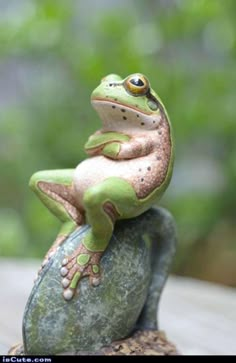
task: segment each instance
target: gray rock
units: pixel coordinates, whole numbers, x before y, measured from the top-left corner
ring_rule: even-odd
[[[76,248],[90,227],[85,226],[71,235],[63,244],[45,267],[35,283],[25,309],[23,324],[23,332],[24,350],[26,354],[55,354],[70,351],[76,352],[83,351],[95,351],[112,342],[127,337],[136,329],[157,329],[156,311],[160,295],[166,279],[175,250],[176,243],[174,222],[170,214],[165,210],[160,208],[156,209],[153,208],[137,218],[116,223],[115,231],[108,247],[101,260],[102,276],[100,285],[96,287],[91,287],[86,277],[79,284],[79,292],[69,303],[63,299],[60,273],[61,261]]]

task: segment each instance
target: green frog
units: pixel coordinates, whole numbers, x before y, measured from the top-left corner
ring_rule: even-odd
[[[91,102],[102,121],[102,128],[91,135],[85,145],[85,150],[89,157],[83,161],[74,169],[39,171],[30,178],[30,186],[45,205],[62,222],[62,226],[56,239],[43,261],[42,268],[46,265],[57,249],[73,231],[85,224],[92,226],[81,243],[70,256],[66,256],[62,261],[60,273],[62,277],[63,296],[65,300],[71,300],[75,294],[79,280],[88,275],[91,285],[96,286],[101,282],[101,272],[99,262],[110,241],[116,221],[135,217],[146,211],[161,198],[169,183],[172,174],[174,155],[173,139],[171,126],[167,112],[159,97],[151,87],[149,80],[143,75],[138,73],[130,75],[124,79],[114,73],[103,78],[97,88],[92,92]]]

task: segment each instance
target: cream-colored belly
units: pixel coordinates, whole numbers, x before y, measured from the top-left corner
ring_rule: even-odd
[[[74,183],[75,195],[78,203],[83,205],[83,195],[87,189],[100,183],[110,177],[118,177],[127,180],[133,187],[138,197],[142,198],[149,194],[157,185],[157,180],[159,179],[161,170],[161,163],[158,159],[156,153],[152,153],[147,156],[129,160],[113,160],[103,156],[96,156],[85,160],[76,167],[74,175]]]

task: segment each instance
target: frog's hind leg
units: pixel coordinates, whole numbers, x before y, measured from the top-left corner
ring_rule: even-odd
[[[85,193],[83,200],[84,207],[86,212],[86,219],[91,227],[81,244],[77,248],[72,255],[66,258],[62,262],[63,266],[61,270],[62,280],[62,284],[65,290],[63,295],[66,300],[70,300],[74,296],[77,284],[83,276],[89,276],[91,285],[98,285],[100,280],[100,271],[99,262],[102,255],[107,247],[112,236],[115,222],[118,219],[132,218],[139,208],[140,203],[132,186],[126,181],[120,178],[112,177],[88,189]]]
[[[45,266],[48,261],[62,243],[68,236],[71,233],[79,226],[84,223],[84,218],[83,213],[79,210],[72,192],[73,190],[72,182],[74,169],[68,169],[64,170],[59,170],[41,171],[37,172],[31,177],[29,185],[43,203],[63,224],[56,239],[46,255],[43,262],[42,267]]]

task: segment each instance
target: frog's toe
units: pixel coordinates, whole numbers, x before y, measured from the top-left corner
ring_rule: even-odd
[[[55,253],[55,251],[52,251],[47,254],[46,255],[41,265],[39,272],[41,272],[44,268],[49,262],[54,255]]]
[[[101,280],[101,275],[100,268],[99,264],[96,263],[89,266],[89,280],[91,285],[95,287],[99,285]]]
[[[69,261],[68,258],[64,258],[62,262],[62,266],[63,266],[67,265]]]
[[[64,277],[68,274],[69,270],[65,267],[62,267],[60,271],[61,276]]]
[[[36,279],[34,281],[38,280],[37,279],[41,274],[45,267],[49,262],[54,253],[50,256],[51,255],[48,255],[46,256],[41,264],[41,265],[38,271]]]
[[[79,266],[78,265],[74,265],[69,271],[68,275],[67,276],[68,279],[72,281],[75,276],[75,275],[80,277],[81,274],[80,273]]]
[[[39,268],[37,277],[41,274],[45,267],[50,261],[57,251],[58,251],[59,248],[60,247],[55,245],[51,247],[45,256],[43,262],[41,264],[40,268]]]
[[[92,276],[91,275],[90,280],[91,285],[95,287],[99,285],[101,280],[100,276],[95,276],[97,277]]]
[[[47,258],[45,258],[42,263],[41,265],[41,269],[42,269],[46,266],[49,261],[49,259]]]
[[[72,299],[75,293],[75,289],[67,288],[69,289],[64,290],[63,295],[64,299],[68,301]]]
[[[63,288],[67,288],[70,284],[70,280],[69,279],[65,277],[66,278],[63,278],[61,282],[63,287]]]

